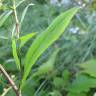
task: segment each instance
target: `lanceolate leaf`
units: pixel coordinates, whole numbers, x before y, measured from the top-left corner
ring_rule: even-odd
[[[10,12],[4,12],[2,15],[1,19],[0,17],[0,28],[9,16],[10,16]]]
[[[26,42],[33,37],[36,33],[32,32],[32,33],[25,35],[19,38],[20,42],[20,48],[23,47]]]
[[[54,42],[58,39],[67,27],[69,24],[72,18],[76,13],[78,10],[78,8],[74,7],[76,8],[73,8],[63,13],[55,19],[49,27],[43,32],[39,35],[30,47],[26,55],[25,59],[24,70],[24,74],[22,82],[22,84],[24,83],[26,79],[29,74],[32,67],[37,60],[44,51]]]
[[[16,42],[14,38],[12,41],[12,48],[13,56],[15,60],[18,70],[20,70],[20,61],[18,57],[16,46]]]

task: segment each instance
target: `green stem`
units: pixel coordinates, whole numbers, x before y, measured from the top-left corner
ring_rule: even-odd
[[[15,0],[12,0],[13,6],[13,11],[15,19],[15,25],[16,23],[15,28],[16,31],[14,35],[15,35],[17,40],[19,39],[20,29],[19,22],[17,14],[16,7]],[[20,62],[21,71],[20,69],[21,79],[23,74],[23,69],[21,63],[21,58],[19,45],[18,43],[18,48],[17,50]],[[19,41],[16,42],[17,44],[18,42]],[[14,38],[14,37],[13,36],[13,38]]]
[[[20,30],[19,25],[19,21],[17,15],[16,7],[15,0],[11,0],[13,1],[13,10],[15,19],[16,25],[16,34],[17,40],[19,38]]]

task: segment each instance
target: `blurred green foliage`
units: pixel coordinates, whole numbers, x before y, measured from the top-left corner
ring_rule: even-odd
[[[54,1],[52,4],[51,0],[27,0],[23,3],[17,8],[19,20],[20,20],[23,11],[26,6],[31,3],[34,3],[35,5],[29,7],[23,23],[21,27],[20,36],[33,32],[37,32],[37,34],[40,34],[44,29],[48,27],[48,26],[56,16],[68,9],[74,6],[80,6],[81,8],[80,10],[73,19],[70,26],[69,27],[66,31],[60,38],[59,40],[54,43],[51,47],[47,49],[45,53],[40,57],[38,61],[33,68],[31,72],[32,73],[36,72],[37,71],[37,67],[41,65],[43,63],[47,62],[50,57],[52,53],[57,47],[61,49],[56,59],[53,70],[46,74],[35,77],[27,82],[27,87],[24,88],[22,94],[23,92],[23,96],[93,96],[96,91],[96,77],[95,68],[96,60],[95,62],[96,54],[96,0],[68,0],[66,3],[66,0],[52,0]],[[17,83],[19,82],[17,78],[16,77],[17,76],[19,75],[12,55],[11,48],[11,38],[12,30],[14,23],[14,17],[11,15],[4,23],[0,28],[0,61],[9,74],[14,75]],[[7,12],[11,9],[12,5],[11,0],[0,0],[0,4],[3,3],[0,6],[0,20],[2,19],[1,16],[3,12]],[[5,78],[0,74],[0,94],[4,93],[4,89],[10,88],[9,87],[9,85]],[[34,38],[27,43],[25,47],[23,47],[21,56],[24,57],[28,47],[29,47],[31,42]],[[10,89],[7,95],[4,96],[15,96],[13,91],[14,90]],[[17,2],[19,1],[21,0],[17,0]]]

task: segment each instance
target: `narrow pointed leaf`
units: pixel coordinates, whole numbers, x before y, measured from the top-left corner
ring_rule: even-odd
[[[10,12],[5,13],[7,14],[3,14],[3,16],[0,20],[0,27],[1,27],[9,16],[10,14]]]
[[[55,19],[49,27],[37,37],[33,43],[30,47],[26,55],[25,59],[24,70],[24,74],[22,82],[22,84],[24,83],[26,79],[29,74],[32,67],[37,60],[46,49],[59,38],[64,31],[66,29],[70,22],[72,18],[76,13],[78,10],[78,8],[74,7],[76,8],[73,8],[63,13]]]
[[[12,41],[12,48],[13,56],[17,66],[18,70],[20,70],[20,61],[18,57],[16,46],[16,42],[14,38]]]
[[[32,33],[25,35],[19,38],[20,42],[20,48],[23,47],[26,42],[33,37],[36,33],[32,32]]]

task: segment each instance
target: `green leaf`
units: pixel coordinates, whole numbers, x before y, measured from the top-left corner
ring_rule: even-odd
[[[10,9],[5,5],[3,3],[1,7],[0,5],[0,12],[1,10],[5,10]],[[1,5],[1,1],[0,3]]]
[[[57,49],[57,50],[53,52],[53,53],[50,57],[48,61],[40,66],[37,70],[38,71],[31,76],[33,77],[38,76],[43,74],[48,73],[48,72],[53,70],[54,65],[56,58],[57,55],[59,51],[59,49]]]
[[[20,70],[20,61],[17,53],[16,44],[16,40],[14,39],[12,39],[12,50],[13,56],[15,60],[18,70]]]
[[[63,13],[55,19],[49,27],[43,32],[39,35],[30,47],[26,55],[25,59],[24,70],[24,74],[22,82],[22,84],[24,83],[26,79],[29,74],[32,67],[37,60],[46,49],[59,38],[64,31],[68,26],[73,16],[75,15],[79,8],[75,8],[77,7],[73,8]]]
[[[91,89],[89,88],[95,88],[96,86],[96,78],[93,78],[87,75],[82,74],[78,74],[76,77],[76,78],[71,85],[69,85],[67,90],[73,93],[76,93],[87,92]]]
[[[20,42],[20,48],[24,46],[25,43],[35,35],[37,34],[33,32],[32,33],[25,35],[19,38]]]
[[[96,77],[96,60],[95,59],[91,59],[93,60],[90,60],[78,65],[78,66],[84,70],[80,71],[83,73],[85,73],[91,76]]]
[[[0,28],[6,20],[10,15],[10,12],[6,12],[2,13],[2,14],[0,18]]]

